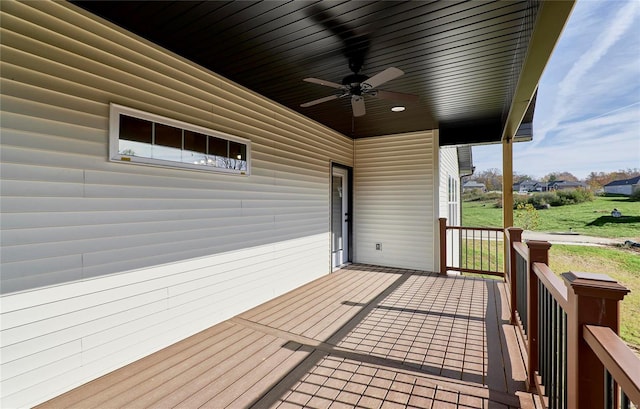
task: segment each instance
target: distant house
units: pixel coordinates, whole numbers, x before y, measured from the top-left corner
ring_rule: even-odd
[[[539,184],[539,182],[532,180],[525,180],[527,181],[523,181],[516,183],[514,183],[513,187],[513,191],[516,191],[522,193],[536,191],[536,188]]]
[[[636,176],[636,177],[628,179],[612,181],[604,186],[604,192],[606,193],[617,194],[630,195],[634,192],[640,189],[640,176]]]
[[[579,188],[587,188],[586,184],[582,182],[567,181],[559,180],[547,183],[547,191],[558,190],[571,190]]]
[[[477,182],[472,180],[473,181],[467,181],[467,182],[463,184],[463,192],[473,191],[475,190],[479,191],[484,192],[486,191],[486,187],[485,184]]]
[[[580,182],[558,180],[551,182],[540,182],[533,180],[528,180],[513,184],[513,190],[521,193],[534,192],[543,192],[557,190],[569,190],[579,188],[587,188],[586,183]]]
[[[548,184],[544,182],[537,182],[533,188],[532,191],[540,192],[544,192],[548,190],[549,188]]]

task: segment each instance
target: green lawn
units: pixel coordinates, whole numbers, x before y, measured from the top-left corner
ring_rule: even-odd
[[[640,241],[640,202],[633,202],[623,197],[596,197],[593,201],[580,204],[555,207],[549,209],[537,211],[540,217],[540,224],[536,231],[547,232],[567,232],[571,230],[578,233],[591,236],[614,238],[636,238]],[[462,225],[477,227],[502,227],[502,209],[494,207],[495,201],[462,202]],[[622,213],[623,217],[614,219],[610,214],[615,207]]]

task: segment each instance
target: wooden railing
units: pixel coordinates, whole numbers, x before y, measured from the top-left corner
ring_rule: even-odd
[[[640,405],[640,360],[618,336],[619,316],[619,302],[630,291],[606,275],[568,272],[559,277],[548,267],[548,252],[551,246],[548,242],[540,241],[521,242],[521,229],[510,228],[505,231],[508,259],[505,279],[509,282],[511,315],[512,323],[520,329],[527,351],[526,365],[528,386],[539,394],[547,408],[630,408],[630,401]]]
[[[620,386],[622,391],[621,399],[619,403],[621,407],[629,407],[630,400],[636,403],[640,402],[640,365],[637,360],[637,358],[633,353],[610,328],[590,325],[585,325],[583,329],[583,337],[586,342],[594,353],[600,358],[605,368],[606,382],[606,392],[614,391],[616,387],[613,381],[615,379]],[[615,394],[609,393],[605,396],[606,402],[606,407],[610,408],[617,407],[615,400]]]
[[[447,271],[455,271],[468,273],[504,276],[503,247],[503,229],[486,227],[481,228],[473,227],[447,226],[445,218],[439,218],[440,232],[440,272],[445,275]]]

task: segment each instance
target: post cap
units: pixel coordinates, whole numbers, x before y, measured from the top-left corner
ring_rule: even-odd
[[[542,250],[551,248],[551,244],[547,241],[537,240],[526,240],[526,245],[531,249],[533,249],[538,250],[538,249]]]
[[[516,241],[520,241],[523,230],[524,229],[522,229],[518,227],[509,227],[505,229],[508,236],[514,238],[518,240]]]
[[[602,298],[622,300],[626,294],[631,291],[617,282],[617,281],[606,274],[581,272],[566,272],[561,275],[565,282],[565,285],[579,295],[585,295]]]

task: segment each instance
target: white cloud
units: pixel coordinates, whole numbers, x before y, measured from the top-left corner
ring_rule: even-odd
[[[590,118],[586,118],[575,121],[568,121],[558,126],[554,130],[554,145],[573,144],[578,140],[585,143],[590,142],[600,142],[596,139],[602,135],[631,132],[640,137],[638,133],[638,120],[640,117],[640,101],[623,108],[614,110],[604,114]]]
[[[638,18],[640,7],[640,2],[632,0],[627,2],[615,2],[610,4],[622,6],[609,22],[596,22],[590,14],[586,26],[590,28],[592,33],[600,33],[590,45],[584,38],[580,38],[579,33],[585,33],[585,25],[584,17],[577,22],[571,19],[567,28],[567,32],[578,31],[559,41],[572,41],[574,49],[587,45],[588,47],[573,64],[557,84],[553,84],[550,90],[553,108],[549,116],[541,120],[542,124],[534,138],[534,144],[540,144],[562,121],[573,113],[580,112],[580,107],[589,104],[601,89],[594,89],[595,84],[605,82],[610,78],[618,79],[625,76],[615,75],[617,67],[607,64],[608,69],[599,73],[592,72],[598,63],[619,40],[623,38],[626,32],[633,27],[634,20]],[[557,64],[556,59],[562,60],[561,65],[566,65],[567,59],[566,55],[555,53],[550,64]],[[595,7],[599,5],[595,2],[585,2],[585,7]],[[586,92],[591,98],[587,99],[583,97]],[[634,64],[632,59],[628,64]],[[545,94],[541,98],[548,98]],[[583,4],[579,2],[577,7]]]

